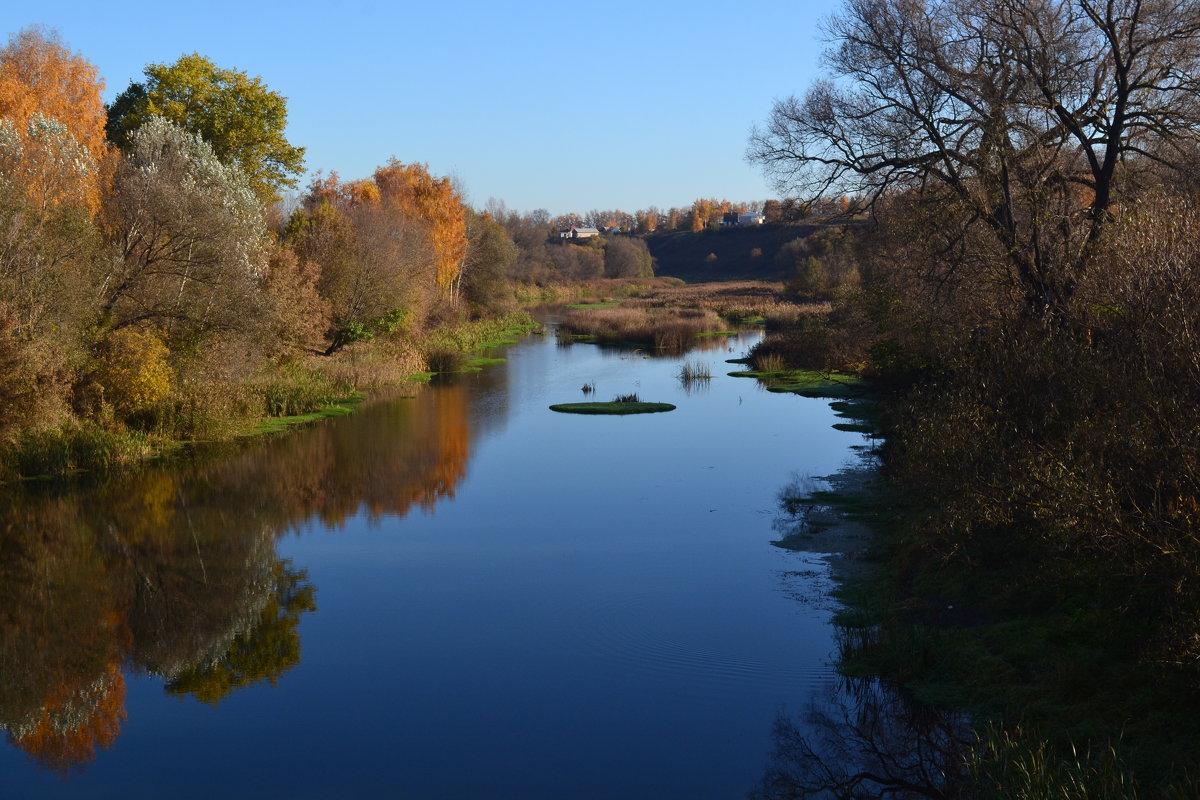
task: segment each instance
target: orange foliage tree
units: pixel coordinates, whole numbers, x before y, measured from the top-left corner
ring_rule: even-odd
[[[63,44],[56,33],[40,27],[30,27],[10,36],[7,46],[0,48],[0,117],[10,120],[17,135],[26,140],[31,123],[37,117],[57,121],[95,163],[101,162],[106,151],[105,134],[106,111],[100,96],[104,86],[95,66]],[[62,195],[78,197],[91,214],[99,209],[101,189],[98,169],[79,170],[79,187]],[[43,174],[41,164],[24,164],[25,169],[10,174]],[[25,148],[26,159],[36,159],[45,155],[39,146]],[[23,186],[27,191],[34,187]]]
[[[374,182],[384,206],[409,217],[424,221],[430,226],[430,240],[434,251],[437,284],[453,297],[457,296],[468,240],[465,208],[462,199],[449,178],[433,178],[426,165],[403,163],[393,158],[374,172]]]
[[[118,663],[107,664],[103,675],[92,685],[81,689],[74,687],[74,694],[61,696],[50,697],[33,727],[12,739],[13,743],[37,762],[63,775],[95,759],[97,747],[109,750],[118,738],[122,724],[128,715],[125,709],[126,684]]]

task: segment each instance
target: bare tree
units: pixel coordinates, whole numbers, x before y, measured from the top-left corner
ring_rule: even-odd
[[[834,45],[825,55],[834,78],[816,83],[802,100],[792,97],[776,102],[766,126],[753,131],[747,156],[774,176],[780,189],[813,198],[847,194],[871,203],[898,192],[917,192],[954,204],[995,242],[1012,284],[1023,292],[1027,310],[1037,315],[1062,313],[1091,262],[1119,190],[1141,163],[1183,168],[1200,133],[1197,69],[1200,58],[1200,2],[1187,0],[849,0],[843,12],[827,24]]]

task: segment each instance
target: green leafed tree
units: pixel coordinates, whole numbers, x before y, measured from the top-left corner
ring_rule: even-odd
[[[237,165],[248,177],[255,193],[264,203],[276,200],[282,187],[295,187],[303,166],[304,148],[291,145],[284,135],[287,120],[286,97],[268,89],[260,77],[251,77],[243,71],[220,68],[205,56],[194,53],[180,57],[174,64],[150,64],[145,69],[145,81],[133,83],[113,101],[108,110],[107,134],[111,140],[123,148],[131,142],[133,133],[152,116],[161,116],[203,138],[222,161]]]

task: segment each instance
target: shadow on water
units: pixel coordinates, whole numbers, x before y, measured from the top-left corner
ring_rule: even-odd
[[[404,516],[415,506],[427,510],[453,492],[466,473],[471,438],[466,391],[452,386],[416,397],[375,405],[336,423],[317,426],[223,456],[155,467],[103,479],[90,485],[5,487],[0,505],[0,726],[9,741],[41,766],[65,774],[95,758],[97,748],[111,748],[125,723],[126,674],[153,675],[163,680],[165,692],[216,705],[240,687],[274,683],[300,660],[299,618],[316,609],[316,589],[304,571],[276,554],[277,540],[314,517],[335,528],[353,514]]]

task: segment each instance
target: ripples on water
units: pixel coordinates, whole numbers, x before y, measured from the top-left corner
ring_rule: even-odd
[[[823,402],[761,392],[750,380],[727,378],[723,359],[742,355],[750,341],[715,340],[685,358],[710,363],[715,377],[698,392],[676,379],[681,358],[643,358],[586,345],[560,346],[548,335],[508,349],[509,362],[422,389],[415,397],[374,403],[357,414],[227,453],[71,486],[8,489],[0,531],[0,723],[10,744],[0,755],[0,782],[7,796],[97,796],[704,797],[739,797],[756,780],[770,750],[773,719],[782,706],[801,706],[833,684],[828,603],[797,601],[821,596],[826,567],[817,559],[771,547],[775,492],[790,473],[829,474],[845,462],[857,437],[831,430],[832,414]],[[584,383],[595,382],[599,400],[624,391],[679,405],[678,411],[647,417],[601,418],[554,415],[546,405],[576,400]]]

